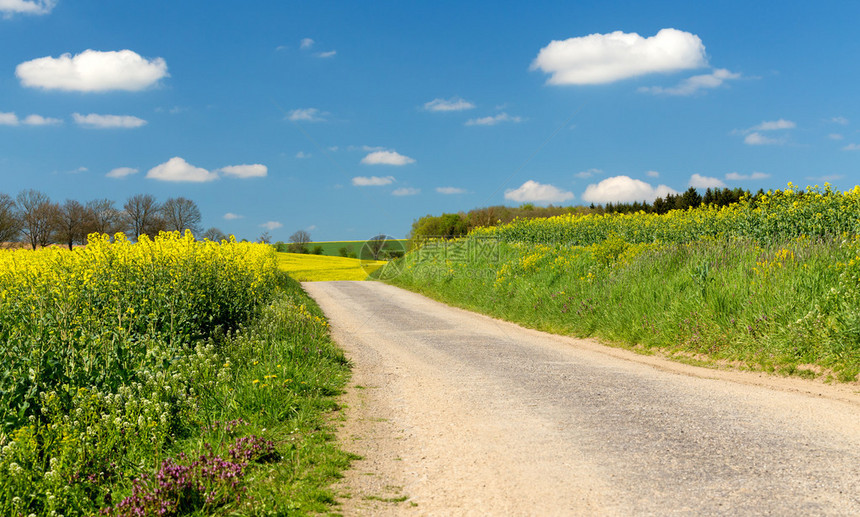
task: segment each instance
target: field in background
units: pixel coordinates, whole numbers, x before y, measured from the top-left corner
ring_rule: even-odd
[[[386,261],[363,261],[358,259],[308,254],[284,253],[277,253],[278,268],[286,272],[294,279],[301,282],[307,281],[363,280],[367,279],[368,274],[385,265]]]
[[[340,249],[346,248],[348,256],[356,258],[361,250],[366,241],[321,241],[317,242],[309,242],[306,246],[308,250],[313,250],[318,246],[322,248],[322,255],[338,257],[342,257]],[[392,250],[396,251],[406,249],[408,241],[404,239],[393,239],[386,242],[382,250]]]

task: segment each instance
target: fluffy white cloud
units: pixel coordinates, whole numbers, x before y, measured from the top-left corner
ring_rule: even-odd
[[[413,158],[400,154],[395,151],[376,151],[370,153],[364,157],[361,161],[362,164],[371,165],[383,165],[402,166],[416,162]]]
[[[828,138],[832,140],[841,140],[845,137],[841,134],[837,133],[832,133],[828,135]]]
[[[49,13],[56,4],[56,0],[0,0],[0,13],[4,13],[5,17],[14,14],[26,14],[41,15]]]
[[[269,221],[260,225],[260,227],[265,228],[265,229],[270,231],[283,227],[283,223],[276,221]]]
[[[73,113],[73,118],[77,124],[85,127],[96,128],[136,128],[147,124],[147,121],[137,117],[126,115],[106,115],[94,114],[82,115],[78,113]]]
[[[653,178],[656,178],[660,176],[660,172],[654,170],[650,170],[646,172],[646,175]]]
[[[5,113],[7,112],[0,112],[0,125],[17,126],[19,122],[17,115],[13,112]]]
[[[749,129],[749,131],[772,131],[777,130],[792,129],[796,127],[796,123],[792,121],[786,120],[781,118],[774,121],[765,121]]]
[[[643,201],[651,202],[658,197],[664,197],[669,194],[678,194],[678,192],[665,185],[653,186],[645,182],[625,176],[615,176],[604,180],[596,184],[592,184],[588,186],[582,196],[584,202],[603,204],[607,203]]]
[[[509,200],[522,203],[529,202],[541,204],[558,203],[570,200],[575,197],[572,192],[566,191],[549,184],[542,184],[532,180],[528,180],[517,189],[510,189],[506,190],[504,197]]]
[[[738,73],[733,73],[726,69],[716,69],[712,73],[694,76],[684,80],[676,86],[671,88],[653,87],[640,87],[639,91],[655,94],[686,96],[692,95],[703,89],[712,89],[717,88],[722,85],[725,81],[730,80],[737,79],[742,76]]]
[[[36,59],[19,64],[16,68],[16,74],[23,86],[49,90],[54,89],[69,91],[100,92],[115,90],[137,91],[149,87],[168,75],[166,62],[161,58],[147,60],[131,50],[111,51],[104,52],[92,50],[87,50],[74,56],[68,53],[56,58],[50,56]]]
[[[592,168],[585,171],[582,171],[575,174],[576,177],[582,179],[586,179],[603,173],[602,169]]]
[[[381,186],[388,185],[394,182],[395,178],[391,176],[381,177],[374,176],[366,177],[359,176],[352,178],[352,185],[357,186]]]
[[[735,181],[754,180],[758,180],[770,178],[770,174],[765,173],[761,172],[754,172],[748,175],[742,174],[736,172],[732,172],[725,175],[726,180]]]
[[[420,189],[416,188],[406,187],[396,188],[393,192],[392,190],[392,195],[397,196],[406,196],[415,195],[420,193]]]
[[[851,143],[842,148],[843,150],[848,151],[855,151],[860,150],[860,144],[852,143]]]
[[[305,108],[303,109],[297,109],[293,110],[289,113],[287,118],[292,121],[317,122],[322,122],[326,120],[324,116],[328,114],[315,108]]]
[[[644,38],[637,34],[618,31],[607,34],[596,34],[559,41],[553,41],[541,50],[531,65],[532,70],[540,70],[550,75],[547,83],[557,85],[574,84],[578,85],[608,83],[645,74],[700,68],[707,65],[705,48],[698,36],[679,30],[668,28],[659,31],[655,36]]]
[[[138,173],[138,169],[129,167],[121,167],[110,170],[106,175],[107,177],[114,178],[122,178]]]
[[[223,215],[223,219],[228,220],[233,220],[240,219],[244,218],[244,216],[237,214],[228,212]]]
[[[267,176],[267,167],[264,165],[258,164],[226,166],[214,172],[219,172],[225,175],[243,179],[248,178],[259,178]]]
[[[300,43],[300,48],[303,49],[307,49],[311,48],[314,44],[314,40],[310,38],[303,38]]]
[[[720,188],[724,188],[727,186],[724,182],[717,178],[704,176],[697,174],[693,174],[690,178],[688,185],[697,189]]]
[[[494,116],[490,116],[468,120],[465,125],[469,126],[480,125],[492,126],[504,122],[518,123],[522,121],[521,117],[515,116],[511,116],[504,112]]]
[[[23,119],[19,119],[17,115],[13,112],[6,113],[0,112],[0,125],[17,126],[21,124],[36,126],[57,125],[63,122],[61,119],[46,117],[34,114],[29,115]]]
[[[315,54],[316,57],[325,59],[326,58],[330,58],[335,56],[337,52],[334,50],[330,50],[332,51],[319,52]]]
[[[424,109],[430,111],[442,112],[455,111],[461,111],[475,108],[474,104],[459,97],[454,97],[450,99],[437,98],[424,104]]]
[[[751,145],[773,145],[782,143],[783,141],[780,139],[768,137],[758,132],[753,132],[746,135],[744,139],[744,143]]]
[[[462,194],[466,193],[465,189],[454,187],[438,187],[434,190],[441,194],[449,195]]]
[[[161,181],[176,182],[206,182],[216,180],[218,177],[217,173],[209,171],[205,169],[193,166],[180,157],[174,157],[167,161],[149,170],[145,177]]]

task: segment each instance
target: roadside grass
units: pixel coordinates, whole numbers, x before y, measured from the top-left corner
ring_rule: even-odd
[[[615,236],[584,246],[496,242],[495,254],[477,255],[472,251],[487,244],[474,237],[448,243],[435,250],[418,250],[391,265],[392,274],[380,269],[374,276],[387,278],[390,283],[428,295],[441,301],[548,332],[585,337],[594,336],[606,343],[648,353],[659,352],[685,361],[856,383],[860,367],[860,241],[857,237],[801,238],[763,244],[744,238],[705,238],[683,243],[629,243]]]
[[[373,261],[331,256],[307,254],[285,253],[277,253],[277,261],[279,269],[287,273],[297,281],[310,281],[365,280],[370,273],[387,263],[383,261]]]

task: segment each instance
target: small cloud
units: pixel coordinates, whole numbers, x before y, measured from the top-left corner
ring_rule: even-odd
[[[619,31],[606,34],[595,34],[558,41],[553,41],[541,49],[531,65],[531,70],[540,70],[550,76],[546,83],[554,85],[570,85],[603,84],[652,73],[661,73],[700,68],[707,65],[705,47],[699,37],[691,33],[665,27],[652,37],[644,38],[636,33],[626,33]]]
[[[575,177],[582,179],[586,179],[604,173],[601,169],[594,168],[590,168],[590,169],[576,173]]]
[[[646,175],[649,177],[656,178],[660,176],[660,172],[654,170],[650,170],[646,172]]]
[[[50,13],[56,4],[58,0],[0,0],[0,13],[4,13],[4,17],[9,17],[14,14],[19,14],[42,15]]]
[[[522,203],[527,202],[531,202],[541,204],[558,203],[570,200],[575,197],[572,192],[566,191],[549,184],[542,184],[532,180],[528,180],[518,188],[506,190],[504,197],[509,200]]]
[[[40,115],[32,114],[24,118],[22,122],[23,124],[33,126],[38,126],[57,125],[63,122],[61,119],[46,117]]]
[[[235,220],[244,218],[244,216],[237,214],[228,212],[223,215],[223,219],[228,220]]]
[[[847,118],[841,116],[837,116],[830,119],[831,122],[841,125],[848,125],[849,121]]]
[[[414,159],[404,155],[400,154],[395,151],[376,151],[370,153],[364,157],[361,161],[362,164],[371,165],[384,165],[401,166],[413,163],[415,163]]]
[[[840,180],[844,178],[844,175],[838,174],[830,174],[832,175],[812,176],[807,176],[805,179],[809,181],[822,182],[828,182]]]
[[[314,44],[314,40],[310,38],[303,38],[300,42],[300,48],[303,49],[310,49]]]
[[[727,186],[724,182],[717,178],[703,176],[699,174],[693,174],[688,182],[688,186],[698,189],[719,188],[724,188]]]
[[[306,228],[306,231],[313,231],[317,229],[317,226],[315,225],[311,225]]]
[[[336,152],[339,150],[339,146],[330,146],[326,149],[331,152]]]
[[[440,112],[459,111],[467,110],[475,108],[474,104],[459,97],[454,97],[450,99],[437,98],[424,104],[424,109],[428,111]]]
[[[242,179],[253,178],[261,178],[267,176],[267,168],[265,165],[257,164],[242,164],[244,165],[225,166],[213,172],[216,173],[223,173],[224,175]]]
[[[138,173],[138,169],[129,167],[120,167],[110,170],[106,175],[106,177],[113,178],[124,178],[131,175]]]
[[[744,143],[748,145],[774,145],[783,143],[783,140],[774,138],[767,137],[758,132],[752,132],[747,135],[744,139]]]
[[[90,170],[86,167],[81,166],[76,169],[67,172],[70,174],[78,174],[89,171]]]
[[[0,112],[0,125],[15,126],[19,125],[19,120],[16,114],[13,112],[5,113],[7,112]]]
[[[846,151],[855,151],[860,150],[860,144],[852,143],[843,147],[842,149]]]
[[[726,180],[735,181],[756,180],[760,180],[769,178],[770,174],[765,173],[761,172],[754,172],[748,175],[742,174],[736,172],[726,173],[725,178]]]
[[[335,56],[337,52],[334,50],[330,50],[332,51],[319,52],[315,54],[314,53],[315,57],[324,59],[329,58],[331,58]]]
[[[726,69],[717,69],[709,74],[699,75],[688,78],[684,80],[676,86],[671,88],[656,87],[640,87],[637,91],[659,95],[689,96],[705,89],[714,89],[720,87],[725,81],[739,79],[742,75],[738,73],[733,73]]]
[[[521,117],[517,116],[511,116],[505,112],[499,114],[494,116],[490,116],[468,120],[465,124],[467,126],[474,126],[478,125],[483,126],[493,126],[503,122],[507,122],[518,123],[522,121]]]
[[[211,172],[204,169],[193,166],[180,157],[174,157],[166,162],[155,167],[148,171],[146,178],[162,181],[175,182],[193,182],[198,183],[212,181],[218,179],[217,173]]]
[[[110,128],[136,128],[147,124],[147,121],[134,116],[106,115],[94,114],[82,115],[78,113],[73,113],[73,118],[76,123],[81,126],[91,128],[105,129]]]
[[[287,117],[289,121],[318,122],[323,122],[327,120],[324,117],[329,114],[314,108],[305,108],[303,109],[297,109],[290,111]]]
[[[276,221],[268,221],[260,225],[260,227],[264,228],[269,231],[270,231],[283,227],[283,223]]]
[[[438,187],[434,190],[441,194],[448,195],[463,194],[467,192],[465,189],[453,187]]]
[[[841,140],[845,137],[841,134],[836,133],[832,133],[828,135],[828,138],[832,140]]]
[[[139,91],[151,86],[168,75],[166,62],[162,58],[146,59],[131,50],[112,51],[104,52],[92,50],[87,50],[74,56],[68,53],[56,58],[50,56],[36,59],[19,64],[16,68],[16,75],[23,86],[48,90],[55,90],[90,92],[104,92],[114,90]]]
[[[392,190],[392,195],[397,196],[407,196],[416,195],[420,193],[420,189],[416,188],[406,187],[396,188],[393,192]]]
[[[756,126],[752,127],[747,131],[770,131],[777,130],[792,129],[796,127],[796,123],[792,121],[786,120],[781,118],[775,121],[765,121]]]
[[[304,151],[299,151],[295,156],[296,158],[301,159],[306,159],[311,157],[312,155],[308,153],[302,152]]]
[[[583,201],[598,204],[625,202],[652,202],[658,197],[665,197],[669,194],[678,194],[678,192],[665,185],[653,186],[643,181],[624,176],[614,176],[606,179],[596,184],[592,184],[588,186],[582,196]]]
[[[352,185],[357,186],[381,186],[388,185],[394,182],[395,178],[391,176],[381,177],[373,176],[367,177],[359,176],[352,178]]]

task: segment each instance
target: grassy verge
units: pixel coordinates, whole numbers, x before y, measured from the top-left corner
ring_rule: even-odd
[[[385,264],[385,261],[374,261],[340,257],[290,253],[277,253],[278,267],[297,281],[365,280],[369,274]]]
[[[470,237],[435,249],[414,252],[377,273],[393,284],[419,292],[445,302],[546,331],[583,337],[594,336],[608,343],[648,351],[658,350],[686,361],[698,361],[707,364],[733,364],[740,367],[856,383],[860,365],[860,241],[856,237],[812,239],[805,237],[763,245],[743,238],[705,238],[683,243],[631,243],[614,236],[592,244],[579,246],[494,242],[492,251],[486,254],[487,241]]]

